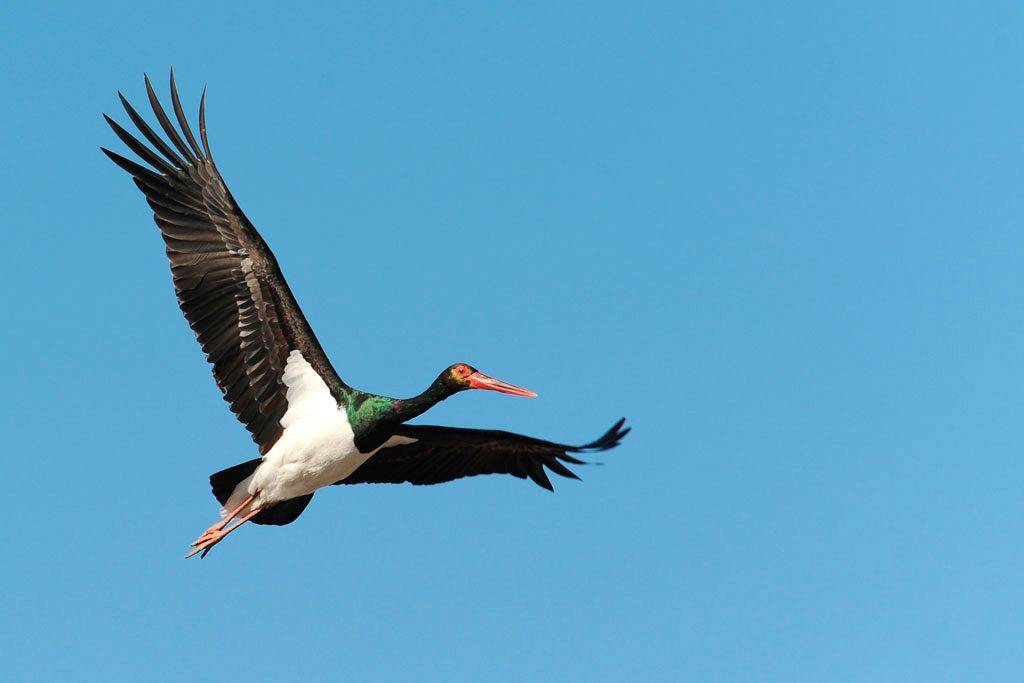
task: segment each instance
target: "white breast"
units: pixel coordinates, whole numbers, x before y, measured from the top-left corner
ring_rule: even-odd
[[[345,408],[338,406],[323,380],[298,350],[290,352],[283,374],[288,408],[280,423],[285,431],[267,454],[248,483],[248,493],[261,492],[256,504],[268,504],[307,494],[345,478],[367,459],[369,454],[360,453],[354,444],[354,436]]]
[[[354,442],[354,435],[345,408],[338,406],[323,380],[298,351],[290,352],[282,377],[286,388],[287,410],[281,421],[283,433],[252,475],[240,483],[221,510],[233,510],[250,495],[259,492],[253,506],[268,505],[314,492],[318,488],[343,480],[381,448],[413,442],[417,439],[396,436],[380,447],[368,453],[360,452]]]

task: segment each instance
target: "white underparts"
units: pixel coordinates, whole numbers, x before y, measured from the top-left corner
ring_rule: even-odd
[[[257,498],[241,514],[256,506],[264,506],[311,493],[317,489],[343,480],[381,448],[415,442],[412,438],[396,436],[374,451],[367,453],[360,452],[355,445],[353,432],[344,406],[339,407],[322,378],[296,349],[289,354],[282,376],[286,389],[287,409],[281,420],[282,434],[253,474],[238,485],[223,507],[222,514],[235,509],[250,495],[258,492]]]

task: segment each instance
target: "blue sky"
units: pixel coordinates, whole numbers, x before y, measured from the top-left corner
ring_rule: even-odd
[[[612,3],[306,4],[301,6],[136,3],[8,7],[0,29],[3,235],[5,308],[4,497],[0,674],[12,680],[390,680],[1019,681],[1024,633],[1022,455],[1024,193],[1024,10],[1015,3],[645,3],[641,8]],[[513,478],[474,478],[439,487],[355,487],[323,492],[293,526],[242,530],[201,563],[181,560],[186,545],[217,513],[205,477],[256,452],[223,403],[174,301],[162,245],[141,195],[97,147],[121,148],[99,116],[104,111],[122,120],[116,90],[143,106],[142,72],[150,72],[162,93],[172,64],[190,112],[207,83],[210,143],[233,193],[272,246],[302,306],[346,382],[393,396],[417,393],[446,365],[459,360],[540,392],[539,400],[463,394],[432,410],[421,422],[508,429],[574,443],[594,437],[623,414],[635,431],[580,482],[558,481],[555,495]]]

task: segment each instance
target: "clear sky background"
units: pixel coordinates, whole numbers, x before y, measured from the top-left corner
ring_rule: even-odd
[[[1024,8],[1013,2],[811,3],[446,3],[442,10],[417,3],[265,4],[61,3],[2,9],[0,89],[4,333],[1,679],[23,681],[356,680],[1018,681],[1024,666],[1024,448],[1020,415],[1024,398]],[[515,478],[481,477],[437,487],[341,487],[322,492],[293,526],[242,530],[202,562],[181,560],[187,545],[216,515],[207,475],[256,453],[223,402],[174,300],[163,247],[141,194],[97,149],[124,150],[99,117],[104,111],[125,122],[115,91],[145,106],[142,72],[150,72],[162,94],[172,64],[190,113],[207,83],[210,143],[234,195],[274,249],[298,299],[343,378],[354,386],[397,396],[416,394],[446,365],[460,360],[541,393],[536,401],[479,393],[456,396],[420,422],[500,428],[576,443],[595,437],[624,414],[635,429],[620,447],[551,494]]]

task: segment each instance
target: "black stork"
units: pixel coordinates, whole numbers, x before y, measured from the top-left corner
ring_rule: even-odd
[[[613,449],[628,432],[620,419],[601,438],[581,446],[564,445],[502,431],[404,424],[453,394],[469,389],[491,390],[515,396],[536,397],[533,392],[487,376],[464,362],[449,366],[418,396],[402,400],[365,392],[348,386],[337,374],[297,304],[269,247],[236,203],[215,165],[207,139],[204,89],[199,108],[200,148],[181,106],[172,70],[170,78],[171,102],[180,131],[174,127],[146,76],[145,84],[152,109],[170,144],[158,135],[119,92],[127,116],[153,147],[148,147],[105,114],[104,118],[123,143],[151,169],[102,147],[103,152],[130,175],[146,197],[166,246],[178,303],[211,365],[218,387],[259,448],[260,456],[211,475],[212,492],[221,505],[221,520],[198,536],[186,558],[209,550],[249,519],[257,524],[284,525],[298,518],[318,488],[333,484],[388,483],[435,484],[473,475],[500,473],[531,479],[543,488],[554,490],[544,468],[564,477],[578,478],[565,464],[585,464],[573,454]]]

